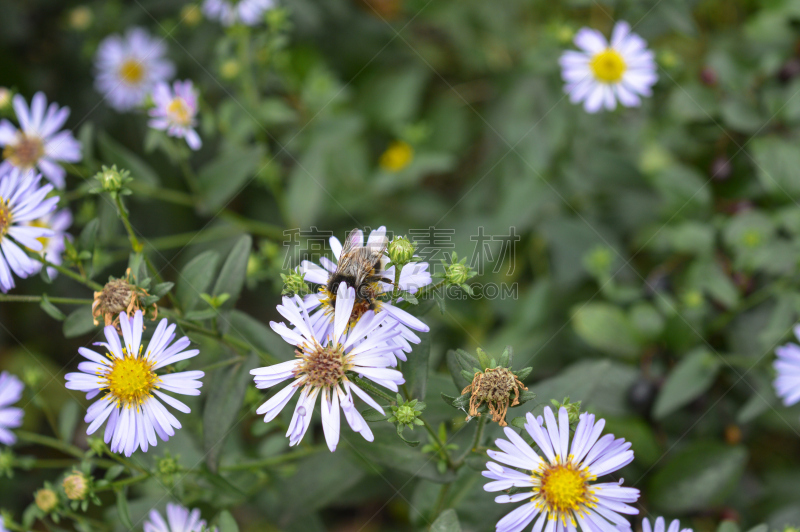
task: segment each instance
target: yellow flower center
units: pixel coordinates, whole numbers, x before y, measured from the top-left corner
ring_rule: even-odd
[[[31,221],[26,224],[29,226],[40,228],[50,228],[45,221],[41,219]],[[46,249],[49,241],[49,237],[40,237],[36,239],[42,244],[44,250]]]
[[[141,63],[134,59],[126,59],[119,68],[119,75],[122,81],[129,85],[140,85],[144,78],[145,71]]]
[[[12,214],[9,206],[8,201],[0,197],[0,242],[2,238],[8,231],[12,222]]]
[[[130,356],[126,353],[124,358],[111,357],[111,370],[106,376],[106,387],[109,391],[110,400],[114,400],[120,405],[129,407],[141,405],[151,394],[152,390],[158,387],[160,380],[152,368],[155,363],[142,358]]]
[[[598,53],[590,60],[590,66],[596,79],[606,83],[617,83],[621,80],[627,67],[623,58],[618,52],[610,48],[608,48]]]
[[[401,141],[396,141],[391,143],[385,152],[381,155],[379,163],[382,168],[388,171],[395,172],[401,171],[409,165],[413,159],[414,154],[413,149],[408,143]]]
[[[184,126],[188,126],[191,121],[191,111],[188,105],[184,99],[179,97],[176,97],[171,101],[167,107],[167,112],[172,122]]]
[[[346,371],[351,368],[340,345],[323,347],[316,342],[313,346],[303,345],[301,350],[296,351],[297,357],[303,361],[294,373],[296,377],[303,376],[304,378],[300,385],[308,384],[316,388],[331,388],[344,380]]]
[[[3,153],[4,158],[8,159],[15,167],[23,169],[29,169],[34,167],[39,160],[44,154],[44,149],[42,141],[38,137],[32,136],[28,136],[22,132],[18,132],[17,137],[17,142],[13,144],[9,144],[4,148]]]
[[[573,519],[571,513],[575,511],[581,512],[585,507],[592,505],[595,499],[592,494],[588,481],[594,478],[589,472],[587,468],[580,468],[569,462],[552,465],[547,465],[533,475],[534,481],[539,480],[541,484],[537,490],[554,519],[562,519],[566,524],[566,518]]]

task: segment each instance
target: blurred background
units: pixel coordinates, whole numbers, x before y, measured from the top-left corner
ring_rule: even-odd
[[[162,277],[174,282],[188,261],[211,249],[224,258],[242,233],[254,235],[246,286],[235,308],[263,325],[276,318],[284,271],[326,250],[312,246],[310,235],[385,225],[392,234],[413,236],[435,273],[455,252],[478,270],[473,297],[456,290],[441,309],[434,304],[423,318],[431,325],[426,419],[445,428],[462,450],[469,442],[463,416],[439,398],[460,393],[447,369],[446,352],[457,348],[499,355],[507,344],[514,347],[514,367],[534,367],[526,383],[538,398],[509,412],[509,419],[567,397],[607,420],[607,430],[632,441],[636,459],[619,474],[642,491],[639,516],[667,515],[698,531],[748,529],[765,522],[770,531],[800,524],[800,409],[783,407],[772,389],[774,348],[790,340],[800,307],[800,149],[800,2],[789,0],[566,0],[558,3],[535,0],[283,0],[259,27],[225,29],[183,1],[0,0],[0,83],[30,98],[37,90],[73,110],[67,124],[84,144],[84,163],[70,170],[65,201],[74,214],[73,235],[97,217],[100,221],[93,277],[101,283],[124,274],[130,248],[111,204],[86,193],[86,178],[113,162],[132,171],[131,220]],[[338,452],[313,454],[299,461],[198,478],[177,475],[171,495],[155,480],[133,487],[127,495],[134,523],[152,506],[175,498],[210,515],[229,508],[243,531],[425,531],[431,524],[443,477],[432,462],[418,462],[387,423],[371,447],[351,432]],[[93,85],[93,56],[101,39],[139,25],[165,41],[179,79],[192,79],[201,92],[200,133],[205,146],[187,161],[198,182],[187,183],[178,145],[148,130],[145,113],[119,114],[103,104]],[[95,337],[86,307],[60,324],[35,305],[1,304],[0,367],[22,376],[27,383],[25,430],[55,435],[85,447],[82,398],[63,389],[63,375],[77,366],[76,351]],[[659,81],[641,107],[591,115],[565,97],[557,59],[584,25],[608,34],[616,21],[625,19],[657,55]],[[246,377],[240,381],[236,420],[221,452],[223,464],[266,459],[286,450],[285,427],[265,425],[252,413],[264,397]],[[482,490],[481,462],[463,468],[443,496],[443,507],[454,508],[464,531],[487,531],[508,509]],[[150,464],[170,453],[186,468],[205,467],[203,416],[192,414],[176,437],[139,458]],[[62,472],[38,468],[0,479],[0,506],[19,516],[32,503],[32,493]],[[61,277],[48,286],[39,277],[19,282],[15,293],[90,298],[87,288]],[[112,494],[88,512],[108,529],[123,530]],[[205,348],[200,365],[214,361],[220,346],[193,336]],[[16,453],[49,456],[23,446]],[[204,396],[190,406],[201,413]]]

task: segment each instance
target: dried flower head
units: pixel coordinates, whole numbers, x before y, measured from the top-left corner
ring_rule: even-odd
[[[481,416],[478,410],[484,403],[488,406],[493,420],[501,426],[507,426],[505,419],[508,408],[519,404],[520,389],[527,390],[527,388],[510,369],[503,367],[488,368],[484,371],[475,373],[471,384],[463,389],[461,394],[471,393],[469,405],[469,417]],[[511,393],[515,395],[512,403],[511,399]]]
[[[124,278],[112,279],[104,286],[103,290],[94,293],[94,301],[92,305],[92,313],[94,320],[94,325],[99,325],[99,319],[102,315],[105,326],[114,325],[119,332],[119,316],[122,311],[130,316],[137,310],[147,311],[141,301],[143,297],[149,296],[148,292],[144,289],[135,285],[135,281],[129,267]],[[158,312],[157,305],[153,302],[151,320],[156,320]]]

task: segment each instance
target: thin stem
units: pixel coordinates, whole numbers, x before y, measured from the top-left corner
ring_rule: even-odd
[[[115,194],[115,200],[119,215],[122,221],[134,252],[141,252],[142,246],[135,234],[132,226],[131,226],[127,212],[122,202],[120,194]]]
[[[460,457],[456,461],[456,467],[460,467],[462,465],[469,454],[476,451],[480,445],[483,434],[488,418],[487,416],[483,415],[478,418],[477,426],[472,443]]]
[[[60,451],[65,454],[71,455],[77,458],[83,459],[85,452],[76,446],[65,443],[55,438],[49,437],[26,431],[19,430],[14,432],[20,440],[46,446]]]
[[[27,251],[28,255],[41,263],[45,266],[54,269],[60,273],[75,280],[96,291],[100,291],[104,288],[99,284],[71,270],[60,265],[54,264],[48,261],[43,257],[37,253],[32,251]]]
[[[420,417],[419,419],[423,422],[423,425],[428,432],[437,444],[439,448],[440,453],[445,460],[448,466],[452,470],[457,470],[457,467],[450,456],[446,448],[446,443],[441,440],[436,432],[433,428],[428,421]]]
[[[391,403],[396,401],[396,399],[370,384],[365,380],[355,376],[350,376],[349,379],[351,380],[361,388],[390,402]]]
[[[129,188],[137,195],[148,197],[166,202],[190,207],[194,207],[195,201],[192,195],[180,191],[152,186],[134,181],[128,184]]]
[[[403,266],[394,265],[395,271],[392,296],[391,300],[393,305],[397,302],[400,294],[400,288],[399,284],[401,271]]]
[[[239,356],[237,357],[233,357],[229,359],[211,364],[197,369],[206,372],[224,367],[245,361],[245,357]]]
[[[446,283],[444,279],[434,284],[430,284],[420,289],[414,296],[419,300],[425,299],[429,293],[433,292]]]
[[[260,469],[278,465],[311,455],[328,448],[325,446],[317,446],[315,447],[302,448],[296,451],[289,453],[267,458],[261,460],[220,467],[219,471],[242,471]]]
[[[446,483],[441,486],[438,494],[436,503],[434,507],[433,520],[439,516],[444,509],[446,497],[453,483]]]
[[[0,302],[13,302],[34,303],[38,303],[43,300],[43,296],[14,295],[9,294],[0,294]],[[55,304],[91,305],[94,301],[91,299],[68,298],[54,297],[47,297],[48,301]]]

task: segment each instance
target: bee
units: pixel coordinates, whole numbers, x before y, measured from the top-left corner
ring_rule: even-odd
[[[381,294],[380,282],[392,283],[392,281],[383,277],[383,265],[382,260],[388,244],[388,240],[384,235],[379,243],[369,242],[365,245],[361,245],[358,229],[353,229],[348,235],[344,243],[335,271],[328,276],[327,291],[331,306],[335,305],[336,293],[341,282],[355,289],[356,299],[352,315],[357,319],[366,310],[375,310],[377,299]]]

